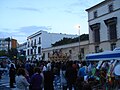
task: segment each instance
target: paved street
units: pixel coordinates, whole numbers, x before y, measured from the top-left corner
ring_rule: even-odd
[[[3,75],[1,80],[0,78],[0,90],[15,90],[12,88],[10,88],[9,83],[9,76],[8,75],[4,75],[4,77]]]

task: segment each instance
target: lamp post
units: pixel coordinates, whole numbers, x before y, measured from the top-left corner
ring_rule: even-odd
[[[80,43],[80,25],[76,24],[78,25],[75,26],[78,31],[79,36],[78,37],[78,43],[79,41],[78,50],[79,48],[78,53],[78,60],[81,60],[82,59],[81,56]]]
[[[78,36],[79,42],[79,59],[81,59],[81,54],[80,50],[81,52],[80,47],[80,25],[77,26],[78,30],[79,38]]]

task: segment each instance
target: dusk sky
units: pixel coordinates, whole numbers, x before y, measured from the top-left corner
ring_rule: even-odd
[[[78,31],[75,27],[76,25],[80,25],[80,34],[88,34],[88,14],[85,10],[105,0],[0,0],[0,38],[13,37],[11,38],[17,39],[19,43],[27,42],[26,41],[27,37],[32,34],[33,34],[38,31],[41,30],[47,31],[51,33],[55,33],[72,34],[77,34],[78,36]]]

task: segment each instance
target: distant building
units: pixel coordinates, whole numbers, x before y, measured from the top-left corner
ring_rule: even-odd
[[[112,50],[117,47],[120,47],[120,1],[118,0],[106,0],[94,6],[87,9],[85,10],[88,12],[88,16],[89,32],[89,42],[90,40],[89,45],[90,43],[89,48],[89,53],[93,53],[106,50]]]
[[[6,39],[4,38],[0,38],[0,50],[3,50],[8,51],[8,42],[4,40]]]
[[[20,56],[22,55],[26,56],[27,43],[26,41],[25,43],[18,45],[17,49]]]
[[[27,49],[26,50],[27,60],[33,60],[38,59],[36,60],[41,60],[42,59],[41,55],[42,57],[42,49],[45,48],[51,47],[51,44],[54,44],[55,42],[60,40],[64,38],[64,37],[71,38],[77,37],[77,35],[71,35],[65,34],[53,33],[49,33],[46,31],[41,31],[43,30],[39,31],[27,37]]]
[[[17,48],[17,40],[15,39],[11,39],[11,48]]]
[[[15,48],[17,48],[17,40],[16,39],[8,38],[0,38],[0,50],[3,50],[8,51],[8,49]]]

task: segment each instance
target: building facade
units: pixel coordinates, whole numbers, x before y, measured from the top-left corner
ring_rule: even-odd
[[[18,55],[20,56],[24,55],[22,56],[26,56],[27,43],[26,41],[25,43],[18,45],[17,49],[18,51]]]
[[[118,0],[106,0],[94,6],[87,9],[86,10],[88,13],[88,17],[89,33],[89,53],[94,53],[107,50],[112,50],[117,47],[120,47],[120,14],[119,16],[120,12],[120,1]]]
[[[25,59],[29,60],[33,60],[33,61],[37,60],[41,60],[42,58],[42,49],[45,48],[51,47],[51,45],[55,43],[55,42],[60,40],[64,38],[64,37],[71,38],[77,37],[77,35],[69,35],[65,34],[53,33],[49,33],[46,31],[41,31],[43,30],[39,31],[27,37],[27,45],[26,54],[27,58]]]
[[[0,38],[0,50],[3,50],[8,51],[8,42],[4,40],[6,39],[4,38]]]
[[[17,48],[17,40],[16,39],[8,38],[0,38],[0,50],[3,50],[8,51],[8,49],[15,48]]]
[[[88,52],[89,50],[89,46],[88,48],[89,41],[88,40],[86,41],[81,41],[79,45],[79,42],[68,44],[54,47],[46,48],[42,49],[42,59],[48,61],[46,60],[53,61],[64,61],[71,60],[75,61],[76,60],[80,60],[78,54],[79,56],[79,49],[80,47],[81,55],[81,60],[84,60],[84,56],[90,52]]]

